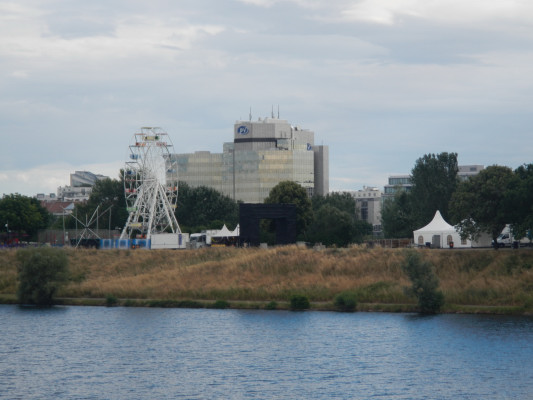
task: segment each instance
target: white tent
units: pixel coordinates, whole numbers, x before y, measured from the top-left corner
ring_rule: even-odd
[[[229,231],[225,224],[224,224],[221,230],[220,230],[214,235],[211,237],[219,237],[217,238],[228,237],[233,236],[233,235],[232,231]]]
[[[429,242],[432,248],[468,247],[472,246],[470,239],[462,241],[458,232],[456,229],[445,221],[439,211],[437,210],[433,219],[429,224],[417,230],[413,231],[415,244],[419,246],[426,246]]]

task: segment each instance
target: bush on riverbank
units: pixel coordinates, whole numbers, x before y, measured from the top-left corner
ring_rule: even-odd
[[[334,304],[338,311],[345,312],[352,312],[356,310],[357,302],[355,294],[351,292],[344,292],[337,295],[334,300]]]
[[[444,294],[438,289],[439,281],[434,271],[433,266],[429,261],[422,261],[420,254],[413,249],[405,253],[405,259],[401,266],[403,270],[409,278],[411,282],[411,286],[407,292],[417,298],[420,312],[428,314],[433,313],[438,313],[444,303]]]
[[[309,300],[306,296],[302,295],[292,295],[290,299],[290,309],[293,311],[302,311],[310,308],[310,304]]]
[[[40,248],[28,248],[17,251],[18,269],[18,283],[17,297],[20,304],[25,304],[41,306],[52,306],[55,294],[67,279],[67,274],[68,260],[66,254],[60,249],[48,247],[42,247]]]

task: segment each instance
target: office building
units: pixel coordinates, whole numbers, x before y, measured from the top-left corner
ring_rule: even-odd
[[[272,188],[282,181],[293,181],[305,188],[309,196],[315,194],[324,195],[329,192],[329,153],[328,146],[314,145],[314,132],[293,126],[288,121],[273,117],[265,119],[238,121],[234,124],[233,142],[223,143],[223,153],[211,153],[206,151],[184,154],[173,154],[170,159],[178,171],[179,179],[192,187],[205,186],[215,189],[235,200],[250,203],[262,203]]]

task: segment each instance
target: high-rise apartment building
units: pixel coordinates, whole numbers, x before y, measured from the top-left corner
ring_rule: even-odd
[[[329,153],[328,146],[314,146],[314,132],[293,126],[286,120],[272,117],[258,120],[237,121],[234,125],[234,135],[233,142],[223,143],[223,153],[213,153],[202,151],[186,154],[174,154],[171,158],[178,170],[179,180],[193,187],[204,186],[211,187],[236,200],[251,203],[262,203],[272,188],[282,181],[293,181],[305,188],[310,196],[314,194],[326,195],[329,191]]]

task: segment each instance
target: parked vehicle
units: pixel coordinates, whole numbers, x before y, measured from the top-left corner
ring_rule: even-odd
[[[499,236],[497,237],[496,242],[499,247],[515,247],[513,248],[533,246],[531,238],[531,232],[529,229],[527,235],[519,239],[514,236],[511,229],[510,225],[506,225]]]
[[[190,244],[190,248],[198,248],[207,247],[211,246],[212,242],[212,236],[216,234],[219,230],[205,230],[200,233],[194,233],[190,235],[189,240]]]

